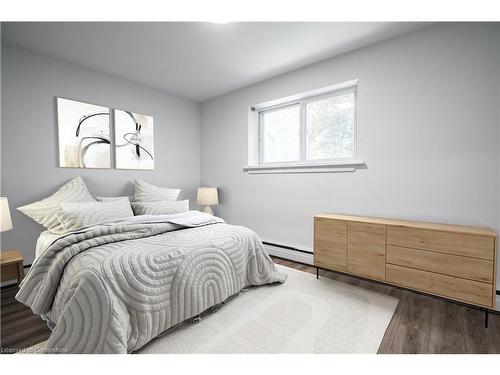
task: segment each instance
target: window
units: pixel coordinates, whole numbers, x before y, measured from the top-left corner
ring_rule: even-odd
[[[296,104],[291,106],[283,107],[273,110],[266,111],[259,114],[260,118],[260,149],[261,163],[296,161],[300,159],[300,106]]]
[[[339,85],[331,86],[306,93],[261,104],[251,108],[249,114],[249,165],[244,170],[248,171],[283,168],[287,170],[291,168],[326,167],[348,166],[351,171],[355,165],[363,164],[357,159],[356,130],[357,90],[357,81],[351,81]]]
[[[305,105],[306,147],[306,160],[345,159],[355,159],[355,92],[325,98],[309,102]]]

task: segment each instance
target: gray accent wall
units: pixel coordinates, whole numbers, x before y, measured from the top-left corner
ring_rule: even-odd
[[[487,226],[499,231],[499,154],[500,102],[499,59],[500,37],[499,24],[437,24],[252,85],[202,104],[201,184],[220,187],[220,203],[215,212],[230,222],[251,227],[266,241],[308,249],[313,247],[313,215],[324,212],[332,212],[451,223]],[[248,106],[353,79],[359,79],[358,143],[360,159],[366,161],[366,168],[347,173],[285,174],[250,175],[241,170],[247,163],[247,112]]]
[[[65,182],[76,176],[82,176],[92,194],[96,196],[129,195],[133,193],[133,179],[138,178],[161,186],[182,188],[181,199],[191,199],[191,207],[196,208],[194,200],[200,177],[200,107],[198,103],[81,67],[75,64],[57,60],[8,45],[2,45],[1,120],[1,195],[9,198],[14,229],[2,234],[1,249],[20,249],[25,257],[25,264],[30,264],[34,257],[35,241],[43,228],[14,208],[43,198],[51,194]],[[155,154],[155,171],[144,171],[105,169],[85,169],[59,168],[55,98],[57,96],[148,114],[154,116]]]

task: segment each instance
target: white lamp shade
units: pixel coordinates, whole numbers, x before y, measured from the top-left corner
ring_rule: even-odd
[[[13,228],[9,207],[8,200],[6,197],[0,197],[0,232],[8,231],[9,230]]]
[[[217,188],[213,187],[199,187],[198,190],[197,199],[197,203],[200,205],[208,206],[213,205],[217,205],[218,203],[218,195]]]

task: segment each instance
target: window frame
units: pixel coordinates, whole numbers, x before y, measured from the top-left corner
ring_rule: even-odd
[[[335,168],[342,167],[346,170],[353,170],[358,166],[364,163],[358,159],[358,81],[354,80],[326,87],[296,95],[280,99],[259,104],[249,108],[249,161],[248,166],[243,169],[248,172],[268,169],[273,170],[277,173],[289,173],[295,167],[301,169],[306,169],[310,167],[320,167],[316,171],[324,172],[326,168]],[[354,93],[354,135],[353,156],[348,158],[311,159],[307,160],[307,105],[318,100],[336,97],[349,93]],[[300,126],[299,131],[299,160],[289,161],[264,162],[264,152],[265,138],[263,134],[264,120],[263,114],[298,105]],[[281,167],[285,171],[278,171]]]

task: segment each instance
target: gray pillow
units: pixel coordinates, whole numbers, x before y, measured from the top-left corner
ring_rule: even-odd
[[[189,211],[189,200],[183,200],[179,201],[168,201],[146,202],[132,202],[132,205],[135,215],[162,215],[180,213]]]
[[[80,228],[118,219],[134,216],[128,199],[114,200],[116,201],[104,202],[78,203],[70,202],[61,204],[63,211],[56,213],[60,222],[64,232],[75,230]]]
[[[135,179],[135,190],[134,194],[133,201],[138,202],[168,201],[176,201],[181,191],[180,189],[170,188],[165,188],[156,186],[141,180]]]
[[[50,231],[54,233],[60,232],[62,228],[56,214],[62,211],[61,202],[97,202],[90,194],[84,182],[80,177],[76,177],[68,182],[52,195],[42,200],[16,208],[20,211],[48,229]]]

